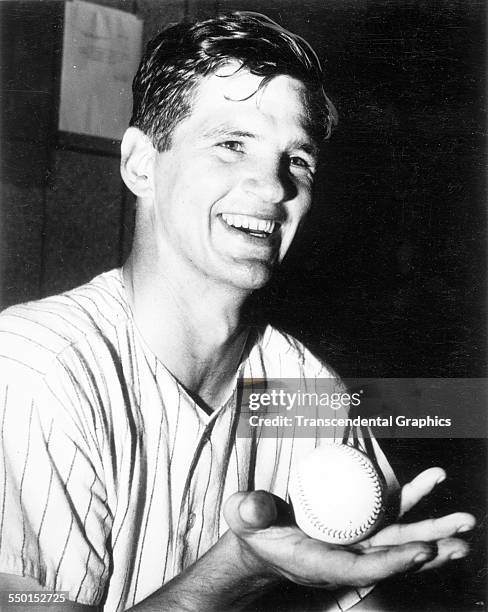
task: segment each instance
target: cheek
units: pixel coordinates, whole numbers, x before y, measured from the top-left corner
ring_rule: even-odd
[[[293,220],[293,224],[296,225],[300,224],[306,216],[310,209],[312,200],[311,197],[311,192],[308,188],[302,190],[298,197],[290,204],[289,209],[290,218]]]
[[[311,206],[311,197],[307,192],[289,204],[287,208],[287,213],[289,221],[287,228],[282,237],[281,252],[281,258],[283,257],[290,247],[294,240],[299,230],[299,227],[304,220]]]
[[[239,183],[239,174],[236,168],[222,163],[203,163],[198,166],[193,174],[193,178],[191,183],[188,187],[195,199],[199,201],[202,208],[209,210],[232,192]]]

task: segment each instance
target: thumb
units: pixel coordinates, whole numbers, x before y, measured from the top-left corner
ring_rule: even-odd
[[[238,492],[232,495],[225,503],[223,512],[226,521],[232,531],[238,535],[244,535],[250,531],[265,529],[271,525],[276,521],[278,513],[275,501],[273,495],[265,491],[253,491],[251,492]]]

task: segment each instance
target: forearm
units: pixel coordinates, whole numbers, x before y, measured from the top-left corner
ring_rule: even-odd
[[[233,533],[229,531],[203,556],[188,568],[146,599],[129,610],[133,612],[238,612],[260,597],[269,589],[279,583],[281,579],[244,550]]]

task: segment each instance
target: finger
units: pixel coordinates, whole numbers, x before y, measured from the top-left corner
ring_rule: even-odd
[[[448,538],[456,534],[464,533],[474,528],[476,521],[472,514],[458,512],[436,519],[429,519],[415,523],[405,524],[394,524],[387,527],[368,539],[367,544],[374,546],[380,546],[400,544],[415,541],[422,541],[429,542],[444,538]]]
[[[424,497],[430,493],[436,485],[442,482],[446,477],[446,473],[442,468],[434,467],[435,468],[430,468],[421,473],[410,482],[402,487],[400,506],[400,516],[406,513]]]
[[[455,538],[447,538],[438,541],[437,546],[438,551],[436,557],[430,561],[422,565],[419,569],[419,571],[424,571],[438,568],[444,565],[448,562],[464,558],[470,553],[470,546],[463,540]]]
[[[450,561],[461,559],[467,556],[470,551],[470,547],[468,543],[463,540],[456,538],[447,538],[436,541],[437,554],[434,558],[420,565],[417,571],[422,571],[439,568]],[[352,549],[359,550],[366,555],[385,551],[392,547],[386,546],[374,546],[362,549],[361,550],[359,544],[357,547],[351,547]]]
[[[232,495],[226,502],[224,506],[224,517],[230,528],[235,533],[241,536],[252,530],[258,530],[265,529],[274,523],[277,517],[277,507],[273,495],[265,491],[254,491],[252,492],[239,492]]]
[[[337,585],[356,586],[368,586],[391,576],[409,571],[418,569],[424,564],[433,560],[436,556],[437,548],[422,542],[416,542],[397,546],[374,547],[364,551],[362,555],[346,549],[330,551],[329,555],[331,563],[328,564],[327,571],[328,577],[333,579]]]

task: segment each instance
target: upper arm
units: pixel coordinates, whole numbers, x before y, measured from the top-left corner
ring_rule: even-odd
[[[109,572],[109,554],[106,543],[111,529],[111,517],[102,472],[94,460],[94,453],[74,411],[68,406],[59,403],[36,379],[25,374],[23,380],[10,368],[3,367],[0,385],[0,571],[23,580],[34,579],[37,589],[40,585],[51,591],[68,591],[70,599],[94,606],[102,599]]]
[[[10,574],[0,573],[0,596],[1,610],[9,611],[8,595],[23,592],[36,592],[40,593],[44,591],[49,592],[49,590],[41,586],[37,581],[32,578],[15,576]],[[55,603],[51,605],[43,603],[42,608],[43,612],[60,612],[61,609],[65,612],[98,612],[99,608],[81,604],[71,601],[64,601],[61,608],[60,603]],[[34,609],[32,603],[27,603],[23,606],[20,602],[11,607],[17,612],[30,612]]]

